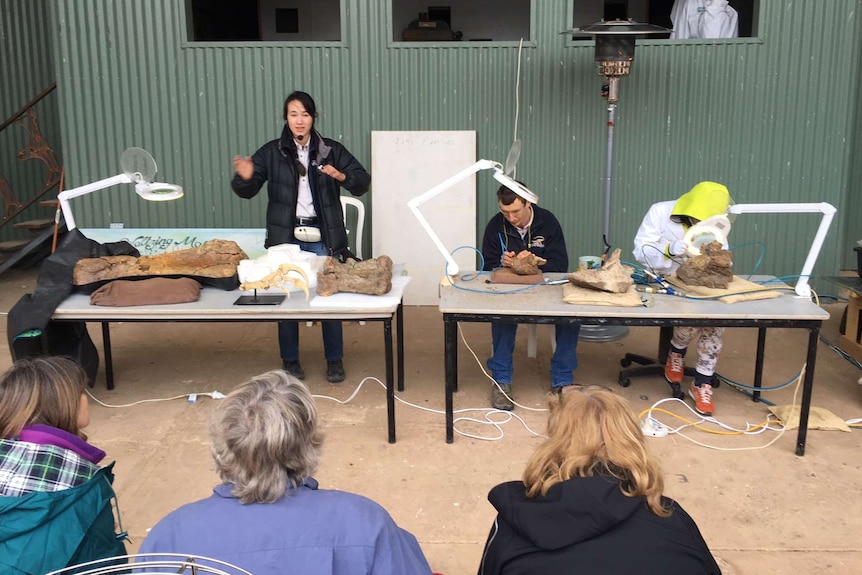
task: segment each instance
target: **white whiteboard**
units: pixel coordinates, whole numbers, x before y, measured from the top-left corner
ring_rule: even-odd
[[[372,243],[374,256],[387,255],[396,263],[403,263],[411,278],[404,295],[404,305],[438,305],[438,286],[445,272],[445,261],[406,203],[476,162],[476,131],[372,131],[372,218],[373,224]],[[463,246],[476,247],[476,181],[473,175],[422,204],[419,209],[449,252]],[[476,268],[476,252],[472,249],[461,249],[453,256],[462,273]]]

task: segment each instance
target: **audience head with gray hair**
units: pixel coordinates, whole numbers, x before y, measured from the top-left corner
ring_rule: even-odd
[[[339,490],[322,488],[313,475],[318,464],[322,442],[314,399],[306,386],[283,370],[261,374],[240,385],[217,404],[210,425],[212,455],[222,483],[215,486],[210,497],[179,507],[160,520],[149,532],[139,551],[149,555],[147,561],[157,561],[163,553],[181,553],[228,561],[254,575],[357,575],[371,573],[403,573],[431,575],[431,570],[415,536],[399,527],[383,507],[364,496]]]
[[[316,406],[308,388],[300,381],[281,370],[275,370],[254,377],[229,394],[217,407],[210,424],[212,451],[218,473],[224,482],[234,484],[233,494],[243,503],[272,503],[285,495],[289,487],[296,487],[313,474],[318,464],[323,437],[318,427]]]

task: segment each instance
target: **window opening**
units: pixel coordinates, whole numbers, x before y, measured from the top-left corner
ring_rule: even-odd
[[[718,12],[725,0],[633,0],[573,0],[573,25],[577,27],[602,20],[623,19],[632,19],[638,22],[647,23],[672,29],[674,25],[671,16],[676,10],[680,15],[688,13],[688,18],[683,21],[678,17],[677,33],[678,39],[701,38],[755,37],[757,16],[760,0],[727,0],[727,12]],[[727,25],[722,26],[721,21],[731,17],[735,18],[737,31],[735,36],[728,31],[732,28]],[[650,38],[670,38],[671,34],[650,36]],[[574,35],[574,39],[588,39],[587,35]],[[707,4],[711,4],[715,10],[707,10]],[[698,35],[700,29],[704,35]]]
[[[422,0],[391,0],[393,41],[398,42],[468,42],[509,41],[530,40],[530,35],[533,0],[460,0],[449,5],[428,5]]]
[[[190,40],[194,42],[314,41],[341,41],[341,0],[189,0],[187,15],[189,21]]]

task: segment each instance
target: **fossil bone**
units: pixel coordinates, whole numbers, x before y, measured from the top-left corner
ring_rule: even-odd
[[[240,285],[240,289],[247,291],[260,289],[263,290],[273,287],[277,287],[283,291],[290,297],[290,291],[287,287],[287,282],[304,291],[307,302],[310,295],[308,285],[308,277],[303,268],[295,264],[281,264],[276,270],[260,280],[245,282]],[[298,273],[301,277],[290,276],[290,273]]]
[[[518,275],[534,275],[539,273],[539,267],[546,264],[547,260],[532,253],[528,253],[523,258],[517,257],[513,259],[511,268],[514,273]]]
[[[316,293],[320,296],[329,296],[339,292],[357,293],[371,295],[381,295],[389,292],[392,287],[392,271],[393,263],[390,257],[383,255],[376,258],[360,261],[349,259],[344,263],[339,263],[335,258],[329,257],[325,260],[322,269],[318,272]]]
[[[626,293],[634,283],[631,277],[634,268],[620,263],[621,249],[615,249],[601,268],[572,272],[567,277],[571,283],[577,286],[599,290],[612,293]]]

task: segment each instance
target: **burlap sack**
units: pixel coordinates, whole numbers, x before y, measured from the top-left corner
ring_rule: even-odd
[[[563,285],[563,299],[568,303],[575,305],[594,305],[628,307],[639,307],[643,304],[633,285],[624,293],[613,293],[577,286],[570,283]]]
[[[725,303],[730,304],[745,301],[768,299],[780,297],[783,292],[751,282],[735,275],[726,289],[710,288],[702,286],[692,286],[685,283],[674,273],[665,279],[674,286],[680,288],[685,292],[697,295],[710,296],[721,296],[714,298]]]

